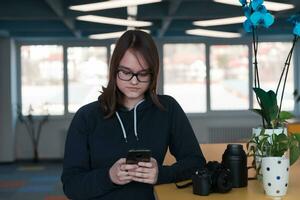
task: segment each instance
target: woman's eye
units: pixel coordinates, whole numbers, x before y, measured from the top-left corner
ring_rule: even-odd
[[[130,75],[133,74],[129,71],[120,71],[124,74],[126,75]]]

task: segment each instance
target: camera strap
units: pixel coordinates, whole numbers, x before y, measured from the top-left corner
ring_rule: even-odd
[[[194,182],[190,181],[182,184],[175,183],[175,184],[178,189],[182,189],[190,186],[194,184],[192,183]]]

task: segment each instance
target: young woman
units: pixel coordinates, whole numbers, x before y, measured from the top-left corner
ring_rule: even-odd
[[[194,170],[205,165],[205,160],[191,126],[184,112],[174,98],[169,96],[156,94],[156,90],[159,67],[159,59],[157,49],[154,42],[149,34],[136,30],[129,30],[123,34],[117,43],[110,64],[109,82],[97,101],[84,106],[78,110],[73,119],[69,129],[66,143],[62,177],[63,187],[66,196],[74,200],[80,199],[118,200],[122,199],[135,200],[154,200],[153,185],[157,184],[168,183],[190,178]],[[126,164],[126,156],[129,149],[151,149],[152,156],[149,162],[140,162],[136,164]],[[177,162],[171,166],[163,166],[163,161],[168,148],[176,158]]]

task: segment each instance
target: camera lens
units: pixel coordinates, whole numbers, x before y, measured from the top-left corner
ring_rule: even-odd
[[[240,155],[243,150],[243,146],[239,144],[229,144],[228,143],[227,148],[230,152],[232,155],[238,155],[236,156]]]
[[[247,186],[248,171],[247,170],[247,157],[242,145],[238,144],[228,144],[226,149],[222,157],[222,159],[223,165],[231,171],[232,181],[233,185],[232,186],[236,188],[240,187],[244,187]]]

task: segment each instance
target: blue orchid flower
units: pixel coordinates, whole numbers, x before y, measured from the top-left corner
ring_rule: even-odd
[[[239,2],[243,5],[241,6],[245,6],[247,3],[247,1],[245,0],[239,0]]]
[[[244,13],[244,14],[247,18],[248,19],[244,22],[243,26],[246,32],[252,32],[254,28],[258,26],[262,26],[267,28],[271,26],[274,22],[274,17],[269,13],[264,5],[263,6],[264,0],[253,0],[248,3],[247,4],[247,0],[239,0],[242,5],[242,6]]]
[[[251,8],[252,6],[253,10],[257,11],[255,10],[258,10],[259,7],[263,5],[261,4],[263,4],[264,0],[252,0],[251,3]]]
[[[267,28],[273,24],[274,22],[274,18],[271,14],[267,12],[268,13],[262,13],[257,11],[253,13],[250,18],[251,21],[254,26],[258,26],[260,25],[265,27],[266,28]]]
[[[293,15],[288,18],[287,21],[294,23],[292,24],[297,24],[295,23],[300,22],[300,14],[296,14],[298,15]]]
[[[243,6],[244,15],[248,18],[250,18],[251,14],[251,10],[249,6]]]
[[[300,14],[296,14],[298,15],[293,15],[290,17],[289,17],[287,21],[288,21],[294,24],[295,25],[293,29],[293,34],[299,36],[300,36]]]
[[[300,23],[296,23],[295,27],[294,25],[293,34],[294,34],[298,36],[300,36]]]
[[[260,5],[259,8],[258,6],[256,11],[262,13],[263,14],[268,13],[268,12],[265,6],[264,5]]]
[[[246,19],[248,20],[245,20],[243,24],[244,30],[248,33],[253,31],[253,25],[251,21],[249,20],[251,19]]]

